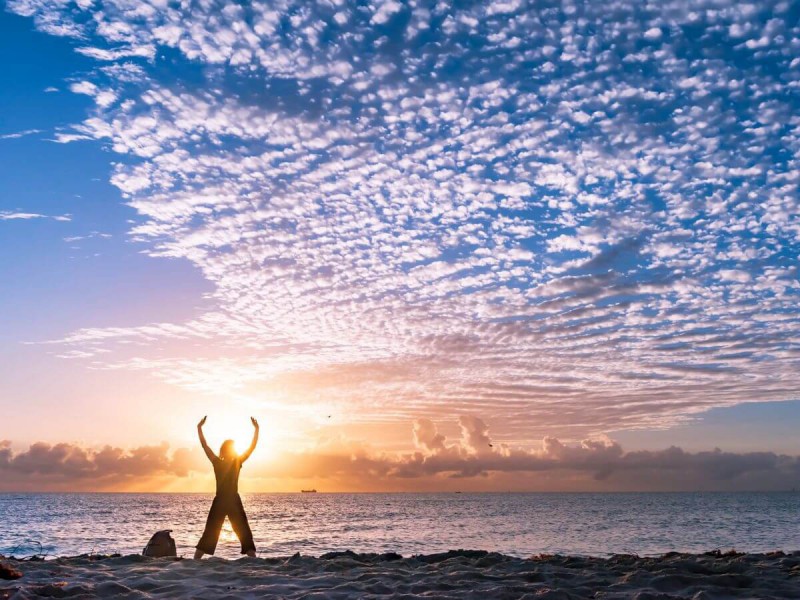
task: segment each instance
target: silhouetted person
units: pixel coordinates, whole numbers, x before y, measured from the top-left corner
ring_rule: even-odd
[[[215,455],[206,442],[202,429],[206,421],[206,416],[197,425],[200,442],[206,455],[213,465],[216,481],[216,493],[207,520],[204,532],[196,547],[194,558],[199,559],[205,554],[214,554],[224,520],[227,515],[241,544],[241,553],[253,557],[257,554],[252,534],[238,490],[238,480],[242,463],[247,460],[254,450],[258,441],[259,425],[255,418],[250,418],[255,429],[252,441],[248,449],[241,455],[236,454],[233,440],[227,440],[222,443],[219,456]]]

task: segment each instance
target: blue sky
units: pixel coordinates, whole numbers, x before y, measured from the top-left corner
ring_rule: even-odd
[[[798,299],[800,100],[799,3],[650,2],[566,3],[494,2],[285,2],[190,6],[156,2],[11,0],[0,18],[0,49],[6,85],[0,90],[0,265],[3,274],[2,397],[25,400],[32,410],[14,417],[20,440],[56,439],[58,431],[41,427],[41,415],[64,413],[71,441],[133,443],[165,439],[175,421],[229,401],[235,412],[269,411],[294,445],[314,431],[366,439],[379,447],[407,447],[410,423],[426,418],[452,436],[460,414],[477,416],[509,447],[534,448],[545,435],[571,440],[610,435],[632,449],[674,443],[693,450],[716,446],[739,450],[799,451],[786,426],[800,421],[798,399]],[[141,429],[98,433],[89,416],[100,410],[109,421],[117,409]],[[161,408],[171,415],[165,424],[148,425],[148,414]]]
[[[74,52],[74,42],[36,32],[30,20],[5,12],[1,13],[3,76],[9,84],[0,89],[2,156],[3,212],[43,215],[29,219],[14,219],[3,222],[3,273],[7,283],[2,300],[3,314],[10,316],[8,323],[16,340],[35,340],[83,326],[88,312],[103,323],[112,324],[119,315],[139,311],[136,317],[145,321],[160,318],[171,304],[163,303],[155,312],[155,293],[174,294],[195,284],[191,294],[203,289],[192,278],[189,267],[145,259],[136,247],[123,242],[135,212],[123,205],[118,190],[109,184],[112,157],[100,144],[53,144],[56,132],[84,118],[93,103],[87,97],[69,92],[69,81],[93,67],[93,61]],[[180,285],[163,286],[178,276]],[[145,295],[142,287],[153,287]],[[49,310],[57,302],[59,311]]]

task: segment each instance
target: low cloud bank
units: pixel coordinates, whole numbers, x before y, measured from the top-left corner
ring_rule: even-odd
[[[450,442],[429,419],[417,419],[411,429],[415,450],[409,453],[377,453],[355,442],[322,443],[304,452],[286,452],[259,463],[257,458],[246,476],[259,479],[327,481],[335,489],[448,489],[477,482],[480,489],[491,489],[494,481],[499,489],[512,489],[661,490],[684,489],[788,489],[800,486],[800,457],[766,452],[735,453],[718,450],[692,453],[675,446],[662,450],[625,452],[618,442],[607,438],[590,439],[571,445],[549,436],[543,439],[541,449],[528,450],[492,442],[487,424],[476,416],[459,417],[460,437]],[[0,482],[0,490],[26,481],[47,489],[72,485],[75,489],[106,489],[110,486],[149,480],[179,479],[210,470],[198,450],[182,448],[171,451],[167,444],[125,450],[108,446],[97,451],[66,443],[52,445],[39,442],[20,452],[12,451],[9,441],[0,442]]]
[[[530,475],[523,480],[536,489],[536,477],[547,473],[548,489],[559,489],[559,482],[570,482],[568,488],[603,489],[784,489],[800,486],[800,457],[766,452],[732,453],[718,449],[693,453],[674,446],[662,450],[625,452],[619,443],[606,437],[585,440],[577,444],[567,444],[554,437],[544,437],[541,450],[526,450],[492,442],[487,425],[480,418],[469,416],[459,418],[461,437],[451,443],[440,433],[434,423],[426,419],[415,420],[413,431],[416,452],[400,455],[377,455],[357,450],[347,456],[317,452],[293,455],[294,460],[285,462],[285,475],[292,469],[307,476],[337,475],[345,477],[354,473],[367,473],[372,477],[384,479],[459,478],[496,477],[503,474]]]
[[[50,444],[42,442],[33,443],[26,451],[14,453],[11,448],[11,441],[0,441],[0,476],[28,476],[39,477],[46,481],[70,481],[93,480],[101,483],[111,479],[166,476],[185,477],[202,466],[195,451],[181,447],[171,452],[168,443],[152,446],[143,446],[128,450],[107,446],[98,450],[67,443]]]

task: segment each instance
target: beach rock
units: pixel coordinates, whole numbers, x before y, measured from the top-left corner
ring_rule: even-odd
[[[725,557],[738,557],[746,555],[742,552],[737,552],[734,548],[724,552],[719,549],[717,549],[710,551],[703,554],[704,556]]]
[[[331,552],[323,554],[319,558],[322,560],[329,560],[341,558],[350,558],[356,560],[360,560],[360,555],[350,550],[344,550],[346,551]]]
[[[378,558],[379,561],[393,561],[400,560],[403,558],[400,554],[393,552],[387,552],[379,555]]]
[[[285,565],[295,565],[302,562],[302,558],[301,554],[298,552],[296,553],[290,557],[286,558],[284,562]]]
[[[18,579],[22,577],[22,572],[17,569],[3,563],[0,563],[0,579],[7,580],[14,580]]]

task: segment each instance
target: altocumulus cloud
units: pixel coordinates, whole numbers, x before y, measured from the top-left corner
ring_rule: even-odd
[[[432,422],[424,418],[414,422],[413,435],[416,451],[409,453],[380,453],[354,442],[340,439],[320,443],[304,452],[286,452],[248,466],[248,478],[284,481],[309,480],[351,489],[434,489],[467,486],[485,481],[491,486],[503,481],[515,489],[552,490],[562,489],[647,490],[703,489],[708,490],[765,489],[787,489],[800,483],[800,458],[767,452],[731,453],[718,450],[690,453],[676,447],[658,451],[625,452],[618,443],[607,438],[590,439],[577,444],[566,444],[553,437],[545,437],[539,450],[526,450],[492,443],[485,421],[473,416],[460,417],[461,438],[449,443]],[[9,442],[0,444],[0,470],[4,483],[0,489],[13,489],[19,482],[42,489],[102,489],[127,486],[159,488],[166,481],[173,486],[192,473],[207,473],[209,465],[197,450],[178,449],[171,453],[166,444],[129,450],[107,447],[95,451],[70,444],[32,444],[27,451],[12,453]]]
[[[189,388],[248,395],[250,386],[287,391],[310,406],[320,397],[349,406],[352,420],[439,418],[491,408],[498,428],[515,440],[555,431],[581,435],[634,426],[663,425],[713,406],[795,397],[800,388],[798,286],[800,104],[797,2],[720,3],[716,1],[502,2],[252,2],[211,9],[211,5],[108,1],[9,0],[8,9],[31,18],[42,32],[74,38],[76,50],[97,60],[96,68],[70,89],[95,98],[94,111],[58,141],[100,140],[122,157],[111,179],[142,218],[130,233],[152,255],[190,260],[214,286],[215,308],[189,322],[79,330],[60,342],[110,368],[141,369]],[[489,456],[505,465],[545,458]],[[179,350],[187,341],[204,350],[187,358]],[[621,467],[636,460],[622,453],[611,461]]]

